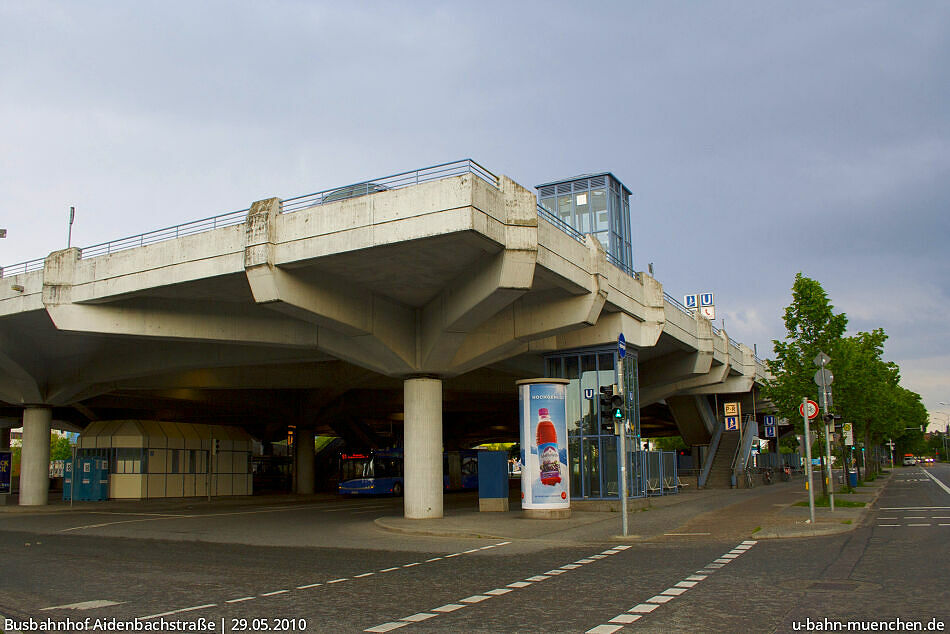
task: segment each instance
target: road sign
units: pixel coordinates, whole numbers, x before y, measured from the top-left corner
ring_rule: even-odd
[[[715,320],[715,306],[705,306],[700,308],[700,312],[702,316],[710,320]]]
[[[594,398],[595,390],[592,388],[586,388],[584,391],[584,395],[585,399],[592,399]]]
[[[851,423],[844,423],[842,426],[842,430],[844,437],[844,444],[847,446],[853,446],[854,442],[853,437],[853,427]]]
[[[700,295],[700,307],[712,307],[714,304],[714,293],[704,293]]]
[[[621,333],[618,338],[618,354],[621,359],[625,358],[626,350],[626,343],[624,335]]]
[[[776,437],[776,430],[775,426],[769,425],[764,425],[764,436],[768,438],[772,438]]]
[[[697,300],[697,295],[695,294],[684,295],[684,306],[689,309],[696,309],[698,305]]]
[[[739,416],[725,416],[725,431],[739,431]]]
[[[775,426],[775,416],[773,415],[764,415],[763,418],[763,424],[766,426]]]
[[[831,360],[829,356],[823,352],[819,352],[813,361],[817,367],[822,368],[830,362]]]
[[[833,382],[834,377],[832,373],[828,370],[823,367],[816,372],[813,379],[815,384],[820,387],[826,386],[830,386]]]
[[[829,386],[823,394],[820,390],[819,393],[819,404],[821,405],[822,409],[826,411],[831,409],[833,406],[832,395],[832,391]]]
[[[724,416],[733,416],[737,417],[741,415],[740,403],[736,402],[728,402],[724,404]]]
[[[818,414],[819,409],[818,405],[815,401],[809,400],[807,402],[807,417],[810,419],[814,419]],[[803,418],[806,414],[805,408],[805,404],[799,405],[799,411]]]

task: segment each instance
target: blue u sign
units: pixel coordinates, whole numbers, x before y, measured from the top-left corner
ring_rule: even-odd
[[[714,305],[714,297],[713,293],[705,293],[700,295],[700,303],[702,307],[709,307]]]

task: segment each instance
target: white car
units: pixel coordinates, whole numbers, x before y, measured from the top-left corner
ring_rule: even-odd
[[[902,462],[903,466],[913,466],[917,464],[917,461],[915,457],[911,455],[905,455]]]

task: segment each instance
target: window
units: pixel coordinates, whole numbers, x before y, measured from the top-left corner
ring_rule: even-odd
[[[605,190],[599,189],[590,191],[591,201],[590,206],[593,217],[593,231],[605,231],[609,229],[609,217],[607,209],[607,196]]]
[[[113,473],[120,474],[135,474],[147,472],[143,467],[143,450],[138,448],[116,448],[113,461],[114,467]]]
[[[574,226],[572,212],[572,196],[570,195],[558,196],[558,210],[557,212],[558,218],[570,226]]]

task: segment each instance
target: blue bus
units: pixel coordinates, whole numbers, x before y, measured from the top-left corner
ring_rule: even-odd
[[[340,454],[341,471],[338,488],[339,495],[402,495],[404,490],[403,467],[403,450],[399,448],[344,452]],[[478,489],[477,450],[462,450],[443,453],[443,483],[445,491],[458,490]]]

